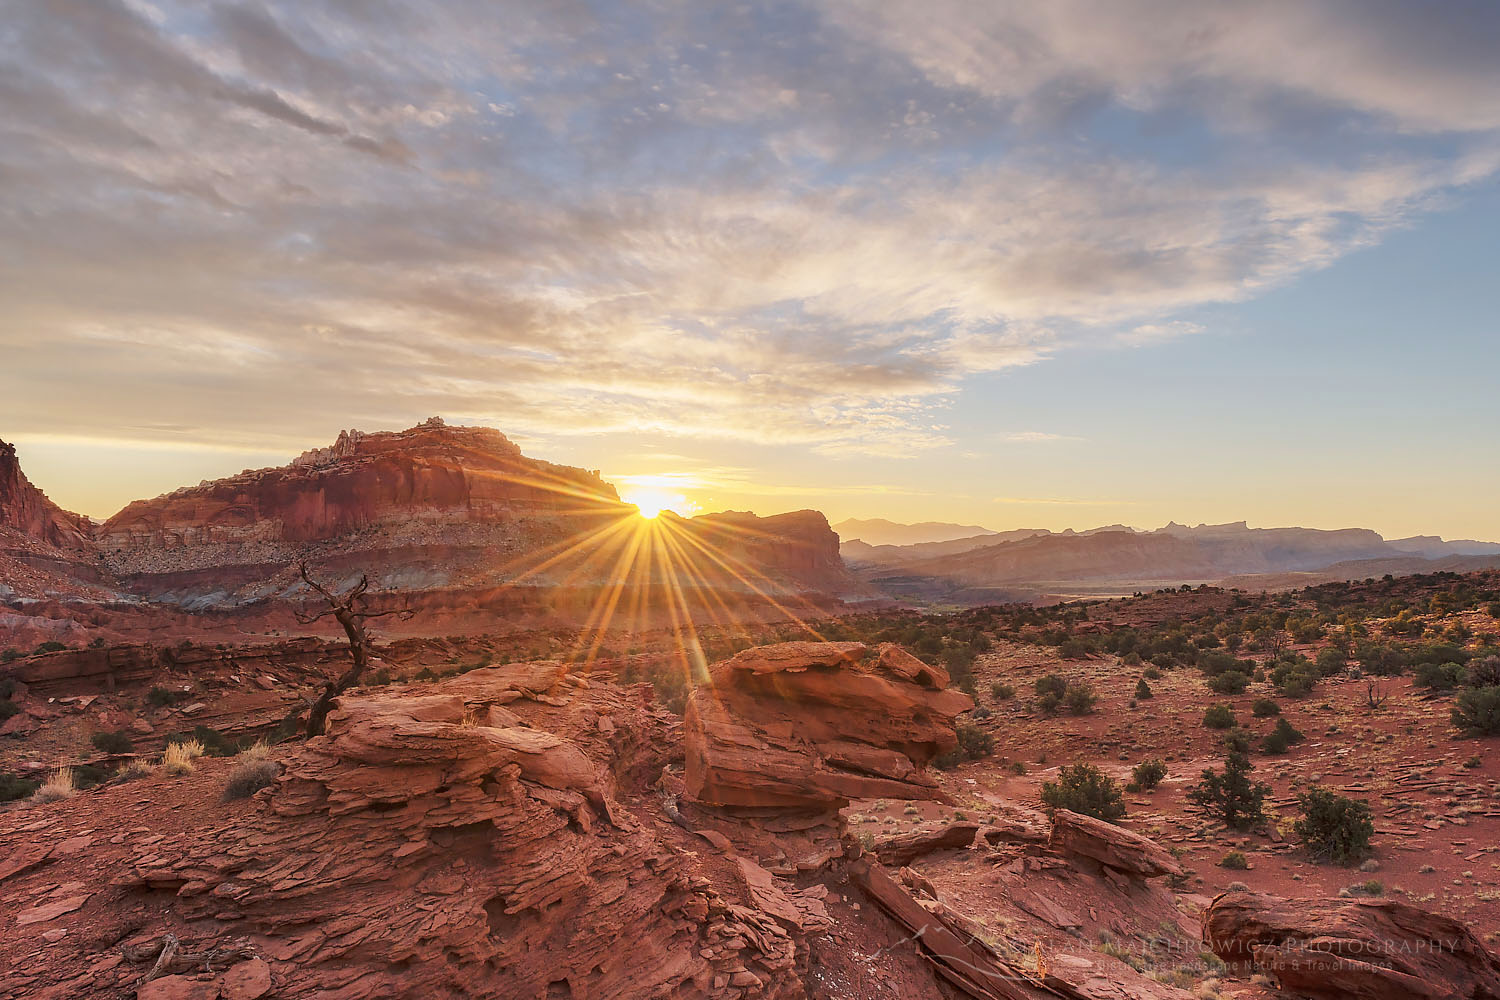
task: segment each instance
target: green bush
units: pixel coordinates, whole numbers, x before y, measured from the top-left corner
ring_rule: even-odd
[[[1006,683],[996,682],[991,685],[991,694],[994,699],[998,701],[1012,699],[1015,694],[1015,689],[1013,685]]]
[[[41,783],[35,780],[23,778],[10,772],[0,772],[0,802],[7,802],[30,797],[37,789]]]
[[[1036,680],[1034,685],[1037,696],[1043,696],[1054,693],[1060,701],[1066,690],[1067,683],[1062,677],[1056,674],[1049,674]]]
[[[1063,703],[1069,713],[1075,715],[1084,715],[1092,712],[1097,701],[1097,697],[1091,686],[1084,682],[1068,683],[1063,699]]]
[[[1449,691],[1458,688],[1466,677],[1465,667],[1455,662],[1442,663],[1444,664],[1426,663],[1419,664],[1414,673],[1414,681],[1418,686],[1437,691]]]
[[[1469,736],[1500,736],[1500,685],[1478,688],[1468,688],[1458,693],[1451,715],[1453,725]]]
[[[10,700],[0,700],[0,723],[17,714],[21,711],[20,707]]]
[[[1168,767],[1161,759],[1152,759],[1139,764],[1133,769],[1131,780],[1127,785],[1126,789],[1133,792],[1154,790],[1168,774]]]
[[[1092,764],[1078,764],[1061,769],[1058,782],[1044,782],[1041,791],[1042,801],[1050,808],[1063,809],[1109,821],[1117,820],[1125,815],[1126,810],[1119,785]]]
[[[1279,706],[1275,701],[1268,698],[1259,698],[1252,705],[1252,714],[1257,718],[1265,718],[1280,715],[1280,710]]]
[[[1143,676],[1138,681],[1134,694],[1135,699],[1150,699],[1154,697],[1154,692]]]
[[[1316,656],[1315,664],[1319,673],[1325,677],[1340,673],[1346,668],[1348,659],[1347,655],[1341,648],[1330,646],[1319,650]]]
[[[1223,772],[1207,769],[1202,772],[1200,783],[1188,793],[1188,798],[1232,828],[1245,829],[1264,819],[1263,806],[1265,796],[1270,790],[1268,785],[1253,782],[1250,778],[1253,767],[1247,754],[1232,751],[1226,756]]]
[[[102,752],[112,754],[125,754],[134,751],[133,742],[128,734],[123,731],[103,731],[94,733],[91,738],[91,742],[94,747]]]
[[[1269,754],[1278,754],[1285,753],[1291,745],[1302,742],[1306,737],[1283,717],[1279,717],[1275,727],[1264,739],[1262,745],[1263,751]]]
[[[1494,655],[1488,655],[1481,657],[1477,657],[1468,664],[1465,680],[1466,686],[1477,688],[1500,686],[1500,656]]]
[[[1250,677],[1237,670],[1230,670],[1211,677],[1208,681],[1209,688],[1217,694],[1239,694],[1244,692],[1250,683]]]
[[[1320,680],[1322,676],[1314,665],[1306,660],[1279,663],[1270,671],[1269,678],[1271,682],[1283,696],[1296,698],[1306,696]]]
[[[9,663],[19,658],[23,655],[21,651],[15,648],[11,647],[0,652],[0,663]]]
[[[1206,710],[1203,719],[1203,725],[1208,728],[1222,730],[1226,730],[1235,727],[1237,723],[1231,708],[1226,704],[1216,704]]]
[[[1247,870],[1249,867],[1248,859],[1244,852],[1236,850],[1226,853],[1219,863],[1220,867],[1233,870]]]
[[[147,700],[150,705],[157,707],[164,707],[174,704],[177,700],[177,694],[164,686],[153,686],[148,693]]]
[[[1293,825],[1295,832],[1314,857],[1347,865],[1370,853],[1370,841],[1374,831],[1370,808],[1365,802],[1338,795],[1324,788],[1316,787],[1299,796],[1299,804],[1304,816]]]
[[[1157,666],[1147,666],[1143,672],[1144,679],[1149,680],[1158,680],[1163,676],[1162,672]]]
[[[960,762],[978,759],[989,755],[993,750],[993,737],[989,732],[980,727],[965,722],[957,726],[957,747],[948,753],[940,755],[933,763],[941,769],[948,770],[957,766]]]
[[[1093,651],[1090,645],[1082,639],[1070,638],[1058,645],[1058,655],[1065,659],[1083,659],[1088,657]]]
[[[65,650],[67,647],[64,643],[53,640],[48,640],[37,645],[34,649],[32,654],[40,654]]]

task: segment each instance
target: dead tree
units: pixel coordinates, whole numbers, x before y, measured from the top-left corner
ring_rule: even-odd
[[[364,624],[369,619],[395,615],[405,618],[415,613],[406,607],[375,612],[367,607],[369,583],[367,575],[362,575],[359,582],[343,595],[337,595],[311,578],[305,562],[299,562],[298,567],[302,580],[327,602],[327,606],[314,614],[293,611],[300,624],[310,624],[328,616],[334,617],[345,630],[352,655],[352,665],[343,675],[327,683],[322,693],[310,708],[305,728],[308,736],[321,735],[333,700],[358,681],[367,668],[370,658],[370,642]]]

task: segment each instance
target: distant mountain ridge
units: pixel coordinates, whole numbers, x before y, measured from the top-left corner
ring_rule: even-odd
[[[1156,530],[1138,531],[1118,525],[1084,531],[1032,529],[905,546],[845,542],[840,549],[847,563],[875,587],[893,595],[965,602],[993,600],[998,592],[1019,595],[1112,585],[1123,588],[1223,581],[1228,578],[1278,580],[1340,568],[1368,570],[1358,575],[1383,575],[1388,563],[1396,573],[1424,572],[1446,559],[1500,555],[1500,543],[1446,540],[1430,535],[1388,541],[1371,529],[1252,528],[1244,521],[1191,527],[1172,522]]]
[[[978,525],[964,525],[946,522],[923,522],[912,524],[903,524],[881,518],[865,519],[850,518],[831,526],[843,541],[859,540],[872,546],[925,544],[977,536],[993,535],[998,533]]]

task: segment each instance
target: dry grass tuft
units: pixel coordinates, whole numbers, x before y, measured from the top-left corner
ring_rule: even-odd
[[[33,799],[39,803],[46,803],[68,798],[76,793],[75,775],[72,768],[65,767],[58,769],[51,774],[48,779],[34,794]]]
[[[194,770],[194,759],[203,756],[205,751],[202,743],[196,740],[190,740],[184,742],[167,744],[163,755],[162,764],[167,773],[174,775],[184,775]]]
[[[231,801],[250,797],[258,791],[273,784],[279,773],[280,767],[276,761],[264,758],[243,761],[237,765],[231,774],[222,796],[223,801]]]

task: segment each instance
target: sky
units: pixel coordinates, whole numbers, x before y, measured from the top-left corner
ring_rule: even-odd
[[[1051,528],[1234,521],[1500,539],[1500,310],[1500,6],[1486,0],[1223,0],[820,2],[308,0],[256,3],[57,0],[6,4],[0,27],[0,438],[15,442],[28,476],[65,507],[104,518],[132,499],[290,458],[348,428],[397,430],[431,416],[499,428],[535,456],[601,470],[625,489],[683,510],[820,508],[829,515]]]

